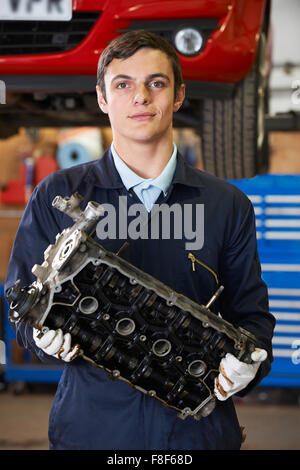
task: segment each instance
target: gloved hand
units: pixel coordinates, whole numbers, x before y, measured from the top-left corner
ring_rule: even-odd
[[[61,329],[53,330],[49,330],[44,333],[37,329],[33,327],[33,338],[37,346],[43,350],[46,354],[51,355],[66,362],[70,362],[76,357],[77,357],[80,351],[80,345],[71,346],[71,336],[69,332],[64,335]]]
[[[221,360],[219,368],[220,373],[219,374],[215,381],[214,393],[219,400],[223,401],[246,387],[254,378],[260,365],[267,357],[267,352],[263,349],[256,348],[254,352],[251,355],[251,359],[254,361],[251,365],[240,361],[230,353],[227,353],[225,357]]]

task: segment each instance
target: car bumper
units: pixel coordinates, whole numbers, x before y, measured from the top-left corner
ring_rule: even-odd
[[[218,19],[218,27],[208,35],[203,49],[198,55],[191,57],[186,57],[179,54],[182,67],[184,80],[190,82],[200,82],[227,83],[231,84],[239,82],[250,70],[255,59],[261,28],[263,23],[266,0],[255,0],[248,2],[221,0],[205,0],[201,2],[192,0],[183,5],[181,0],[173,0],[171,9],[169,1],[143,1],[138,5],[132,0],[128,0],[112,2],[78,0],[73,4],[77,11],[88,8],[98,12],[103,7],[99,18],[84,39],[74,48],[65,52],[7,56],[0,56],[0,78],[9,83],[12,76],[23,75],[31,77],[49,76],[51,81],[57,86],[56,76],[61,76],[62,88],[64,87],[64,76],[75,76],[70,81],[70,85],[79,83],[80,88],[81,77],[90,77],[83,80],[82,88],[88,82],[92,83],[93,78],[96,74],[99,56],[110,40],[117,36],[122,31],[140,27],[157,30],[159,26],[167,23],[171,26],[186,22],[199,20],[202,25],[205,20]],[[29,91],[30,84],[24,84]],[[167,22],[161,18],[166,18],[166,13],[168,18]],[[36,89],[32,83],[32,91]],[[165,10],[169,4],[169,11]]]

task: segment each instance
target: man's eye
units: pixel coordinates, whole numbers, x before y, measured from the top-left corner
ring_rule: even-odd
[[[116,88],[123,89],[121,88],[125,88],[127,87],[127,83],[125,82],[121,82],[117,84],[116,87]]]
[[[164,82],[160,81],[155,81],[151,82],[150,86],[155,88],[159,88],[164,87],[165,83],[164,85]]]

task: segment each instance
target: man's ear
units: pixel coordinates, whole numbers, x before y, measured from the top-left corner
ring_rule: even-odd
[[[177,92],[174,104],[174,112],[177,112],[180,108],[185,98],[185,91],[186,87],[185,84],[181,84],[179,89]]]
[[[108,113],[107,108],[107,104],[105,99],[102,93],[101,89],[99,85],[96,86],[97,98],[98,104],[103,113],[107,114]]]

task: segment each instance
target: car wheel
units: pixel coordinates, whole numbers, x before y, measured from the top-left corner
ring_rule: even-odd
[[[266,49],[266,37],[262,33],[257,58],[251,71],[237,86],[234,96],[229,99],[204,99],[202,106],[202,128],[201,132],[202,142],[202,156],[204,169],[208,172],[225,179],[236,179],[249,178],[266,170],[268,163],[268,154],[267,135],[265,131],[265,116],[267,109],[267,79],[265,53]]]

